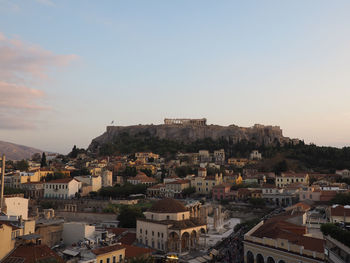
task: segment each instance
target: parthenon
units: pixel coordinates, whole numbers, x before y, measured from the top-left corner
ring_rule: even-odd
[[[183,125],[200,126],[206,126],[206,122],[207,120],[206,118],[198,119],[171,119],[165,118],[164,120],[164,124],[167,125]]]

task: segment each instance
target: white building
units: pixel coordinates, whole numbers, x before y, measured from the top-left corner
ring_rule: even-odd
[[[262,154],[257,151],[259,150],[255,150],[251,152],[250,157],[251,160],[261,160],[262,158]]]
[[[44,186],[44,198],[48,198],[69,199],[74,198],[76,193],[78,193],[82,186],[81,182],[74,178],[62,178],[64,179],[59,179],[50,181],[45,183]]]
[[[24,197],[10,196],[6,197],[5,195],[4,202],[5,206],[3,211],[6,215],[11,216],[20,216],[23,218],[21,219],[27,220],[28,218],[28,205],[29,199],[23,198]]]
[[[224,149],[222,149],[214,151],[214,157],[215,163],[223,164],[225,161],[225,153]]]
[[[94,239],[95,235],[95,226],[87,225],[86,223],[76,222],[70,222],[68,223],[64,223],[63,228],[63,232],[62,236],[63,242],[65,245],[70,246],[75,243],[77,243],[80,241],[84,241],[84,239]]]

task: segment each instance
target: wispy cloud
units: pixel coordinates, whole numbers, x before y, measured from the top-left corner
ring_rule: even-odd
[[[34,88],[28,87],[28,80],[36,80],[31,82],[37,83],[46,78],[49,70],[55,68],[65,66],[78,57],[74,55],[57,55],[38,46],[26,43],[18,39],[14,39],[8,38],[0,32],[0,129],[8,129],[31,128],[35,127],[35,121],[40,112],[49,110],[51,108],[43,105],[42,101],[45,97],[45,93],[41,90]]]

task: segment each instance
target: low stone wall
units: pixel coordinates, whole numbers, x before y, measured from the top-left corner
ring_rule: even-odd
[[[99,213],[79,212],[74,212],[58,211],[57,213],[56,211],[56,216],[61,217],[67,222],[80,222],[93,223],[97,223],[105,221],[112,221],[117,220],[117,216],[116,214],[106,213]]]

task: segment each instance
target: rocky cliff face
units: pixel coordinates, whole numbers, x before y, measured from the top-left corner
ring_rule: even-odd
[[[107,126],[107,131],[97,138],[93,139],[88,149],[93,152],[96,152],[101,145],[112,142],[114,138],[116,138],[125,132],[131,136],[136,136],[144,134],[162,139],[172,140],[184,142],[186,143],[207,138],[215,140],[223,138],[227,140],[232,140],[235,142],[243,140],[253,141],[260,145],[263,144],[267,145],[276,144],[278,142],[282,144],[290,142],[294,142],[298,141],[283,136],[282,131],[279,126],[266,126],[257,124],[252,127],[246,128],[233,125],[227,126],[210,125],[204,126],[178,125],[145,125],[123,126]]]

